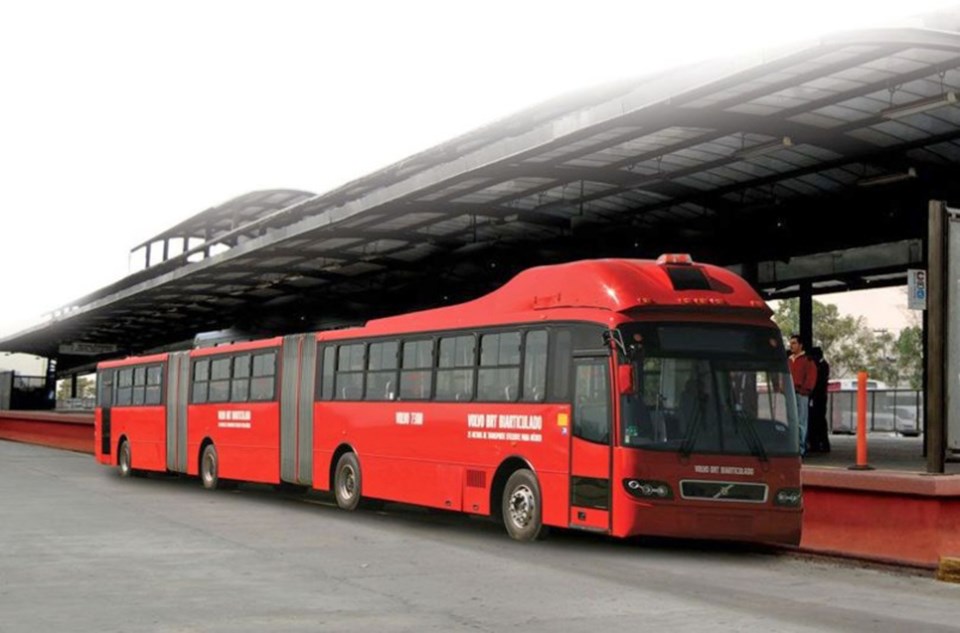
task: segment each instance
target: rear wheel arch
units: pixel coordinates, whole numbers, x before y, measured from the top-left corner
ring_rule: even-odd
[[[328,482],[328,490],[333,491],[334,489],[337,464],[342,456],[347,453],[354,453],[356,456],[356,452],[350,444],[346,443],[341,443],[335,450],[332,456],[329,464],[328,473],[329,477]]]

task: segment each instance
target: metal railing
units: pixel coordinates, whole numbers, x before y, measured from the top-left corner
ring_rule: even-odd
[[[919,435],[923,429],[923,395],[921,391],[909,389],[879,389],[867,391],[867,405],[866,418],[868,431],[889,432],[912,436]],[[856,434],[857,416],[857,391],[836,391],[828,393],[827,414],[828,422],[833,433],[848,434]]]
[[[92,396],[87,397],[75,398],[62,398],[57,400],[56,405],[56,410],[61,411],[90,411],[94,410],[96,403],[96,398]]]

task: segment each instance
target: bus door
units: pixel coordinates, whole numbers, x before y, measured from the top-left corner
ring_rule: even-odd
[[[282,355],[280,411],[280,440],[281,481],[304,485],[312,485],[313,439],[313,415],[314,387],[316,375],[317,343],[314,334],[284,336]]]
[[[574,356],[574,381],[572,415],[572,432],[570,458],[570,526],[580,528],[600,531],[610,531],[612,463],[613,410],[612,404],[609,355]]]
[[[191,381],[189,351],[171,353],[168,357],[166,385],[166,467],[169,472],[187,473],[187,409]]]

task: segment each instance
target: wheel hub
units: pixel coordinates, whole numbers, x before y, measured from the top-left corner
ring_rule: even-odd
[[[524,485],[516,488],[511,495],[509,503],[509,511],[512,522],[519,527],[526,527],[531,521],[534,515],[535,509],[535,501],[533,493],[531,489]]]
[[[356,487],[355,474],[352,467],[348,467],[343,468],[340,487],[341,496],[346,499],[352,498],[355,493]]]
[[[215,468],[215,464],[214,459],[211,455],[207,454],[204,459],[204,465],[203,478],[205,482],[212,482],[213,478],[213,473]]]

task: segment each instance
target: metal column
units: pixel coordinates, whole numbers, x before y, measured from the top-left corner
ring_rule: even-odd
[[[948,355],[946,331],[946,305],[947,295],[946,262],[947,258],[946,239],[947,210],[942,201],[930,201],[928,208],[927,279],[928,287],[926,370],[925,427],[925,442],[928,473],[944,473],[945,424],[946,420],[944,371]]]
[[[813,327],[812,323],[813,315],[812,285],[808,282],[802,282],[800,285],[799,308],[799,333],[801,342],[805,345],[805,350],[809,353],[810,348],[813,344]]]

